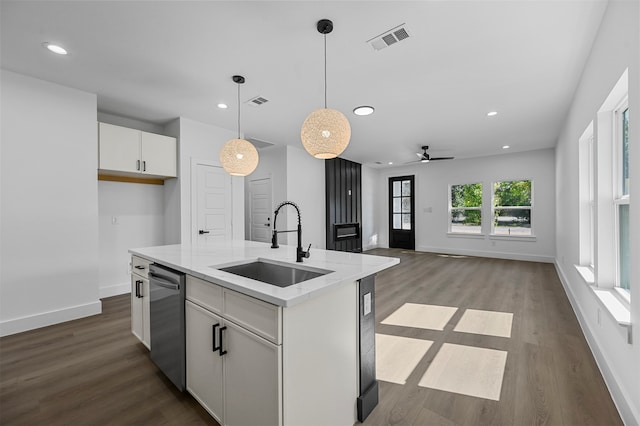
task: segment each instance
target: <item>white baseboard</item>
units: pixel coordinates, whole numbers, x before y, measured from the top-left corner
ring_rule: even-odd
[[[118,284],[104,287],[100,287],[99,291],[99,295],[100,299],[114,296],[124,294],[131,292],[131,282],[126,282],[124,283]]]
[[[611,396],[625,425],[636,425],[640,424],[640,414],[636,412],[632,404],[627,399],[625,392],[620,387],[618,383],[622,383],[615,374],[609,367],[609,363],[604,353],[601,351],[595,336],[592,332],[585,318],[584,311],[575,296],[564,271],[556,259],[554,264],[559,277],[573,310],[590,349]]]
[[[369,250],[371,250],[379,247],[378,246],[377,244],[372,244],[370,245],[363,245],[363,252]]]
[[[55,324],[99,314],[102,312],[102,304],[100,300],[86,304],[69,307],[57,310],[37,314],[14,319],[7,320],[0,322],[0,336],[6,336]]]
[[[548,263],[554,263],[555,259],[554,257],[506,252],[487,251],[459,249],[445,248],[422,246],[418,246],[415,251],[420,251],[427,252],[469,256],[480,257],[494,258],[537,262]]]

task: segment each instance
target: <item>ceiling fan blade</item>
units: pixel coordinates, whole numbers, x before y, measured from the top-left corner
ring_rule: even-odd
[[[430,161],[445,160],[451,160],[455,158],[456,157],[437,157],[435,158],[430,158]]]
[[[421,159],[422,159],[424,154],[422,153],[416,153],[417,156]]]

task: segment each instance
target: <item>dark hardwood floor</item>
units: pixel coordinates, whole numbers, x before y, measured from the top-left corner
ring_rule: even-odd
[[[481,258],[453,257],[391,249],[377,249],[368,253],[401,257],[401,264],[378,275],[376,283],[376,320],[378,333],[432,340],[433,344],[404,385],[380,382],[380,403],[366,421],[365,425],[521,425],[538,424],[561,425],[615,425],[622,424],[552,265],[546,264]],[[131,335],[129,295],[103,299],[103,314],[11,336],[0,338],[0,425],[184,425],[217,424],[194,399],[177,391],[152,363],[146,349]],[[416,386],[441,345],[446,342],[508,351],[500,402]],[[441,332],[379,324],[405,302],[461,307]],[[504,338],[452,332],[465,307],[514,313],[511,338]]]

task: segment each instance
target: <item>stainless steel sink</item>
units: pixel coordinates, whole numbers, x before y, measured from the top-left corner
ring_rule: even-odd
[[[262,260],[258,260],[247,263],[217,269],[230,273],[273,285],[280,287],[286,287],[306,281],[333,272],[333,271],[316,268],[304,267],[296,267],[268,262]]]

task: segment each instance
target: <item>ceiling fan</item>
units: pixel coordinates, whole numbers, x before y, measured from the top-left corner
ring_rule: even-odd
[[[429,148],[429,146],[422,146],[421,149],[423,149],[423,153],[416,153],[416,154],[419,158],[419,162],[423,163],[427,163],[431,161],[444,160],[451,160],[455,158],[456,157],[432,157],[426,152]]]

